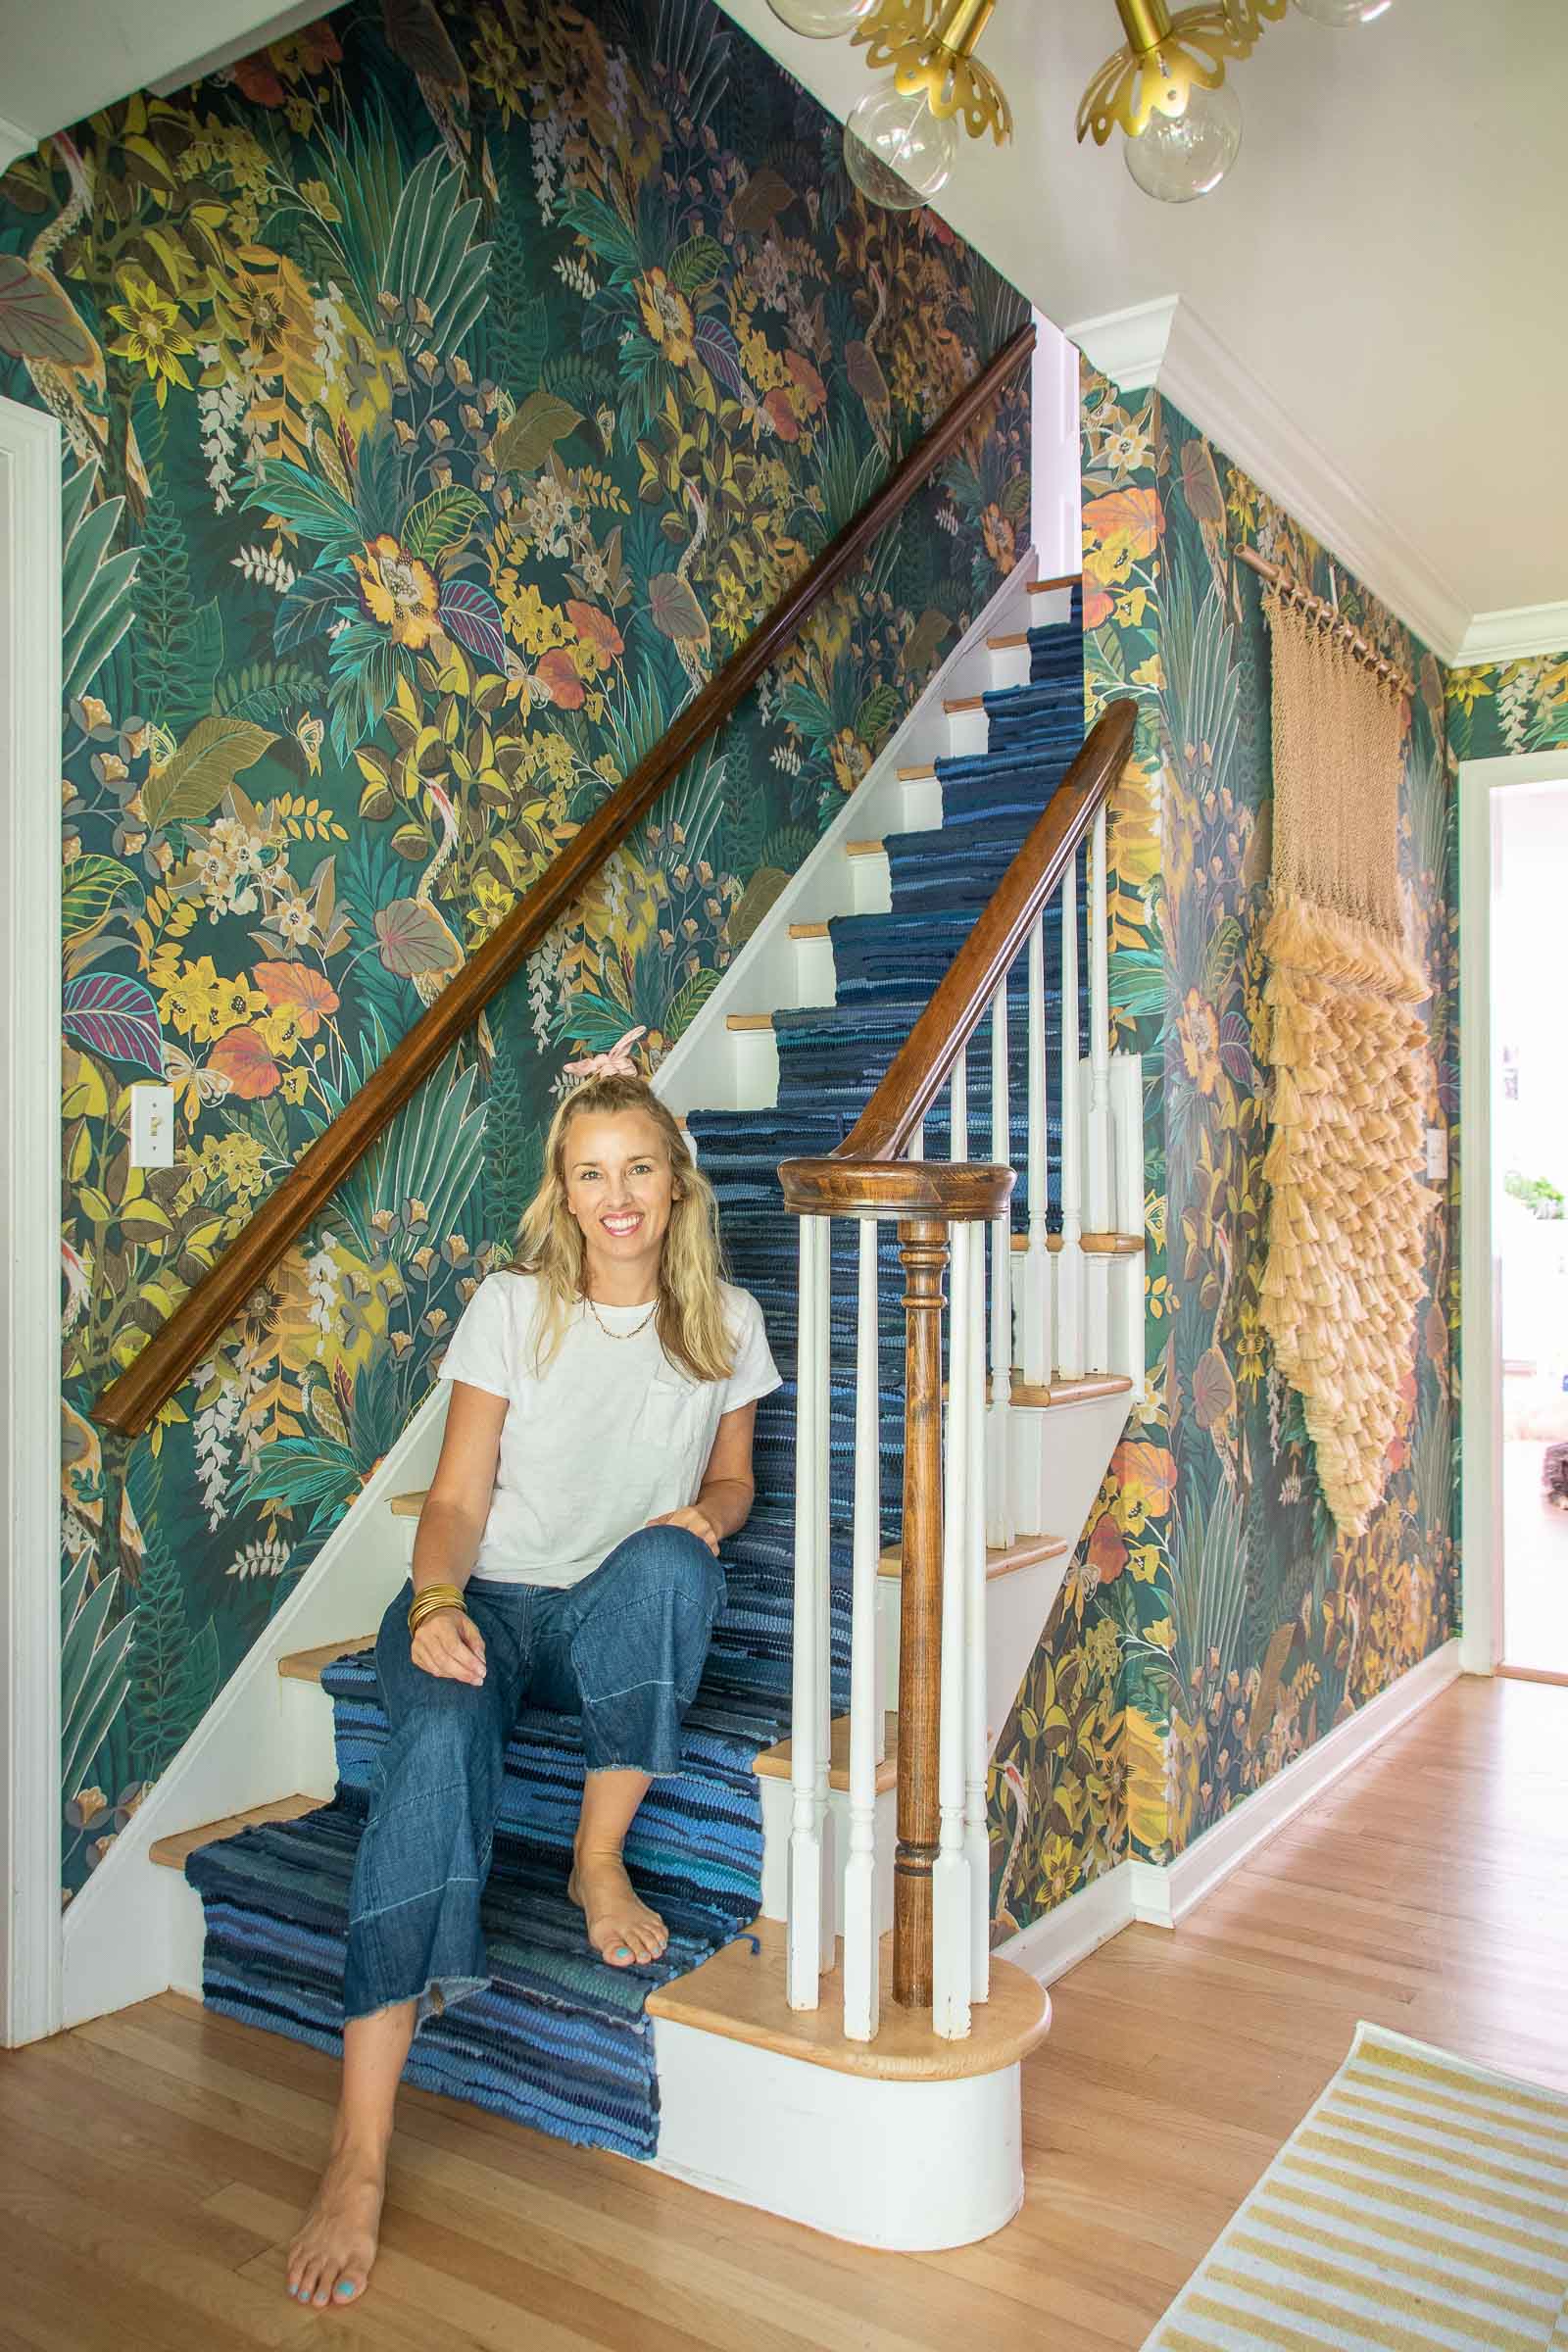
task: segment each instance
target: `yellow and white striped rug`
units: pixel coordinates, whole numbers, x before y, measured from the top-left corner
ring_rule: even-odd
[[[1361,2025],[1347,2062],[1298,2128],[1144,2347],[1148,2352],[1568,2352],[1568,2097],[1486,2070],[1375,2026]]]

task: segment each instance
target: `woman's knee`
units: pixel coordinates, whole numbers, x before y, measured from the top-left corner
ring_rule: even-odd
[[[710,1614],[715,1609],[724,1592],[723,1570],[709,1545],[690,1529],[666,1525],[645,1527],[628,1541],[638,1547],[637,1572],[639,1585],[662,1590],[674,1599]]]

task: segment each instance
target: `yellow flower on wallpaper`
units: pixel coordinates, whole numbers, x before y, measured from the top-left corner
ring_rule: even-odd
[[[171,382],[188,390],[191,383],[182,362],[196,350],[193,338],[183,329],[177,305],[141,272],[124,271],[118,281],[123,300],[108,305],[108,316],[123,332],[109,344],[110,352],[142,367],[154,385],[158,406],[165,406]]]
[[[1184,1008],[1177,1020],[1176,1026],[1185,1071],[1201,1096],[1212,1096],[1218,1088],[1223,1075],[1219,1056],[1219,1026],[1216,1012],[1195,987],[1188,990]]]
[[[695,356],[693,313],[684,296],[671,285],[663,269],[654,268],[637,279],[636,292],[642,318],[649,336],[672,367],[682,367]]]
[[[368,616],[391,630],[393,642],[416,650],[425,646],[439,627],[437,583],[428,565],[408,554],[390,534],[379,534],[369,541],[363,553],[353,553],[349,559],[359,579],[362,602]]]

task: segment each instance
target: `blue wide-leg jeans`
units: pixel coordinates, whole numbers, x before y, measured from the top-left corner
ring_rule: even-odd
[[[429,1675],[412,1661],[407,1585],[386,1610],[375,1645],[378,1682],[392,1732],[378,1767],[351,1885],[344,1999],[346,2022],[413,1998],[419,2020],[490,1983],[479,1913],[502,1793],[505,1748],[523,1701],[580,1716],[587,1769],[670,1774],[680,1767],[680,1728],[698,1688],[724,1591],[722,1568],[690,1530],[656,1525],[624,1539],[592,1575],[567,1589],[470,1581],[465,1599],[486,1646],[486,1676],[480,1687]]]

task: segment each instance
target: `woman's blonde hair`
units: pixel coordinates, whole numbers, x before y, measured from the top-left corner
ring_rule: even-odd
[[[559,1350],[570,1314],[585,1296],[585,1238],[568,1205],[565,1175],[568,1130],[578,1115],[611,1116],[633,1111],[644,1113],[660,1131],[668,1154],[674,1193],[661,1258],[656,1328],[666,1355],[704,1383],[726,1378],[734,1367],[733,1346],[720,1289],[723,1272],[716,1199],[670,1112],[640,1076],[602,1075],[588,1079],[559,1104],[547,1136],[543,1180],[519,1222],[514,1269],[535,1275],[541,1296],[533,1333],[536,1374],[544,1372]]]

